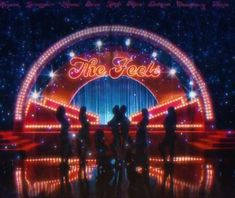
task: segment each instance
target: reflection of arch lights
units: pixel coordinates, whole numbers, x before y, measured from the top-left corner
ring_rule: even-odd
[[[168,190],[171,186],[170,177],[172,177],[175,195],[176,193],[183,192],[187,189],[194,193],[195,197],[203,189],[208,192],[210,191],[213,184],[214,178],[214,172],[212,164],[205,164],[205,159],[201,157],[197,156],[175,156],[174,159],[174,164],[188,165],[189,164],[197,164],[200,168],[199,177],[196,182],[190,182],[186,180],[180,178],[173,174],[173,177],[169,175],[164,179],[166,173],[164,168],[155,165],[160,163],[162,164],[164,160],[159,157],[150,157],[149,176],[156,179],[156,180],[160,185],[164,185]],[[54,178],[46,177],[46,179],[37,181],[37,179],[32,181],[29,177],[30,173],[30,166],[44,165],[49,166],[56,171],[59,170],[52,167],[59,167],[62,158],[58,157],[41,157],[39,158],[29,158],[24,161],[25,169],[17,168],[15,173],[17,192],[20,197],[24,195],[23,192],[24,185],[27,185],[27,191],[29,196],[38,196],[42,192],[46,193],[48,196],[60,187],[62,181],[58,178]],[[79,168],[79,158],[70,158],[69,161],[70,169],[68,172],[68,182],[71,183],[75,181],[79,180],[78,174]],[[89,180],[93,178],[94,174],[92,174],[94,169],[97,168],[96,159],[92,158],[93,159],[87,159],[87,165],[85,171],[87,175],[87,179]]]
[[[197,70],[193,62],[179,49],[168,41],[157,35],[144,30],[124,26],[114,25],[112,26],[102,26],[84,29],[84,30],[76,32],[64,38],[57,42],[44,52],[32,66],[25,79],[22,85],[18,95],[15,110],[15,121],[22,121],[24,114],[23,108],[24,109],[27,98],[29,92],[36,80],[41,71],[46,65],[49,61],[53,59],[56,55],[69,46],[73,44],[82,39],[83,39],[98,35],[105,35],[108,31],[115,34],[126,35],[130,35],[144,39],[150,42],[156,46],[165,50],[177,58],[177,59],[182,65],[186,72],[190,74],[192,78],[197,84],[200,89],[203,101],[203,105],[205,109],[205,114],[206,120],[211,121],[214,119],[211,100],[205,83],[199,72]]]
[[[53,192],[58,188],[59,188],[62,183],[61,179],[54,179],[48,180],[36,181],[30,182],[28,178],[27,177],[27,173],[28,173],[25,169],[24,174],[22,168],[17,168],[16,171],[16,183],[18,195],[21,197],[24,197],[23,190],[23,179],[25,182],[24,186],[26,183],[27,185],[28,193],[29,197],[33,197],[40,196],[40,193],[43,192],[47,194],[48,195]],[[80,167],[74,166],[70,166],[71,169],[68,171],[68,175],[69,179],[68,182],[71,183],[79,179],[79,175],[78,174]],[[92,177],[92,173],[94,169],[96,166],[97,165],[93,164],[90,165],[86,167],[85,171],[87,175],[87,179],[91,179]],[[64,184],[65,184],[64,180],[63,183]]]

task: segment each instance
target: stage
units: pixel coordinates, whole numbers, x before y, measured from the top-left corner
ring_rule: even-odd
[[[222,153],[226,154],[227,150],[229,155],[231,151],[235,150],[235,132],[230,130],[216,130],[212,131],[177,131],[177,139],[179,143],[178,149],[183,145],[188,145],[190,149],[186,149],[186,151],[192,151],[196,150],[201,153],[206,155],[214,153],[218,155]],[[15,151],[21,153],[27,153],[28,155],[32,154],[38,150],[45,147],[51,147],[51,148],[55,154],[58,149],[58,145],[60,133],[57,131],[52,131],[48,132],[40,131],[15,132],[11,131],[2,131],[0,134],[0,150],[3,152],[11,151]],[[156,146],[159,144],[164,135],[164,131],[160,131],[155,129],[149,129],[149,134],[151,141],[151,149],[154,153],[158,150]],[[90,134],[92,140],[94,135],[94,134],[97,129],[103,129],[107,143],[110,144],[112,140],[112,135],[109,127],[103,125],[99,127],[95,126],[91,128]],[[70,138],[72,142],[75,142],[78,131],[70,131]],[[132,127],[129,133],[132,138],[135,138],[136,127]],[[185,147],[181,150],[184,151]]]
[[[0,127],[0,197],[87,197],[96,198],[181,197],[235,197],[235,163],[233,157],[235,153],[235,130],[218,130],[216,125],[220,124],[220,118],[216,119],[218,104],[214,102],[208,87],[210,83],[205,79],[196,63],[195,58],[188,50],[184,51],[178,47],[180,43],[173,43],[158,33],[138,28],[121,25],[109,24],[95,26],[75,31],[61,37],[54,43],[51,39],[47,49],[43,47],[37,59],[31,60],[30,65],[22,77],[15,95],[14,104],[7,105],[8,110],[0,111],[9,117],[1,119],[8,124]],[[12,117],[9,111],[10,107],[14,107],[14,114],[12,109]],[[223,124],[221,128],[233,128]],[[219,95],[219,100],[228,102]],[[229,119],[223,122],[232,123]],[[113,139],[112,131],[115,135],[116,139]]]
[[[148,177],[142,173],[141,167],[136,167],[132,169],[137,174],[134,176],[123,176],[122,183],[113,185],[106,183],[105,177],[100,178],[97,174],[97,162],[95,156],[93,141],[94,131],[91,131],[91,145],[86,164],[86,180],[80,173],[79,161],[76,151],[76,132],[71,132],[70,136],[73,146],[73,153],[69,160],[69,169],[66,174],[61,169],[59,151],[59,132],[22,132],[18,133],[10,131],[5,131],[0,133],[1,150],[0,154],[1,162],[1,179],[0,183],[2,196],[11,197],[75,197],[78,195],[81,197],[97,197],[105,194],[109,197],[115,193],[120,196],[127,196],[131,192],[133,197],[139,197],[151,194],[154,197],[161,193],[162,197],[181,197],[220,197],[226,194],[227,197],[233,197],[235,194],[234,190],[228,192],[227,189],[233,189],[234,181],[234,163],[233,156],[235,152],[235,134],[233,131],[183,132],[177,132],[177,138],[175,146],[175,155],[173,164],[168,166],[164,164],[158,150],[158,147],[164,135],[164,131],[150,131],[149,162],[149,170]],[[112,136],[108,128],[103,127],[107,144],[111,143]],[[130,135],[134,138],[135,132],[131,130]],[[67,177],[67,181],[61,178],[61,175]],[[112,154],[109,159],[112,164]],[[135,178],[139,178],[134,182],[131,180]],[[128,165],[123,169],[129,170]]]

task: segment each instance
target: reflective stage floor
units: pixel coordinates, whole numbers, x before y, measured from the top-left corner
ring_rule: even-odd
[[[125,166],[120,168],[115,167],[110,159],[110,166],[108,166],[98,174],[97,167],[95,159],[88,159],[84,171],[80,168],[78,158],[73,158],[69,160],[69,168],[62,168],[59,157],[50,157],[31,158],[18,161],[15,166],[8,164],[8,168],[1,168],[1,179],[0,183],[1,187],[1,197],[225,197],[234,197],[235,177],[234,167],[229,161],[225,162],[221,159],[217,159],[217,163],[209,161],[201,157],[179,156],[174,159],[174,164],[168,163],[165,165],[159,157],[153,157],[149,158],[149,169],[147,174],[142,166],[132,167]]]
[[[68,166],[62,163],[60,156],[55,154],[51,151],[46,154],[42,154],[42,149],[53,149],[47,145],[42,147],[39,153],[35,151],[25,157],[18,154],[12,157],[8,154],[1,156],[0,169],[0,197],[73,197],[90,197],[106,198],[115,197],[113,198],[151,197],[235,197],[235,166],[234,153],[225,156],[221,155],[220,156],[214,155],[205,157],[202,153],[192,150],[187,142],[183,143],[179,143],[183,146],[183,150],[177,150],[172,164],[168,160],[165,164],[157,151],[157,146],[153,146],[144,162],[137,159],[145,156],[139,156],[121,161],[116,161],[110,153],[103,164],[99,164],[95,157],[95,151],[91,150],[88,154],[85,165],[74,155],[69,159]]]

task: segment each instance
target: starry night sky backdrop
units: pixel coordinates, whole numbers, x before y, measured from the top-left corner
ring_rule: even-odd
[[[108,24],[119,24],[131,26],[148,30],[156,33],[166,38],[183,50],[192,58],[205,79],[212,96],[218,128],[235,129],[234,113],[235,89],[235,80],[234,76],[235,72],[235,17],[234,8],[231,4],[229,8],[221,9],[209,8],[205,11],[198,9],[186,9],[173,7],[168,9],[152,8],[131,8],[124,6],[120,8],[108,9],[102,5],[97,8],[86,8],[66,9],[59,7],[40,9],[27,9],[22,3],[22,8],[6,9],[0,8],[0,114],[0,129],[11,129],[13,120],[14,105],[20,85],[30,66],[39,56],[44,51],[52,44],[67,35],[79,30],[89,27]]]

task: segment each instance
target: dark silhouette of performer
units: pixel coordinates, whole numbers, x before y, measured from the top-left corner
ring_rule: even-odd
[[[120,126],[121,134],[123,138],[123,142],[124,146],[128,141],[128,137],[129,133],[130,122],[128,118],[126,117],[127,107],[124,105],[123,104],[120,108]]]
[[[71,145],[68,132],[70,125],[67,119],[66,114],[65,108],[63,106],[59,106],[57,109],[56,113],[56,117],[59,122],[61,125],[60,135],[61,143],[60,152],[61,156],[61,160],[62,168],[69,167],[68,164],[68,159],[72,152]]]
[[[83,105],[80,109],[79,115],[79,119],[81,126],[77,140],[77,148],[79,159],[79,166],[80,164],[79,173],[79,178],[82,179],[86,179],[86,173],[85,169],[86,165],[86,157],[88,148],[90,144],[89,135],[89,130],[90,124],[87,118],[86,113],[86,107],[84,106]]]
[[[120,115],[119,106],[117,105],[115,105],[112,110],[114,116],[113,117],[108,123],[108,126],[110,126],[112,131],[113,137],[113,145],[116,146],[120,144],[119,131],[119,127]]]
[[[84,106],[83,105],[80,109],[79,115],[79,119],[81,126],[81,128],[79,134],[80,138],[82,138],[88,145],[89,143],[89,130],[90,124],[87,118],[86,113],[86,107]]]
[[[136,142],[137,148],[146,148],[148,143],[147,142],[147,134],[148,136],[147,126],[149,122],[149,114],[148,110],[144,108],[143,110],[142,108],[142,118],[140,122],[139,122],[137,126],[138,128],[136,135]]]
[[[149,182],[149,175],[148,177],[149,171],[149,158],[147,146],[148,146],[148,141],[147,143],[148,137],[147,138],[148,135],[147,126],[149,122],[149,114],[148,110],[144,108],[143,110],[142,108],[142,118],[140,122],[139,122],[137,126],[138,128],[136,135],[136,151],[135,162],[135,166],[141,170],[141,174],[137,174],[137,178],[138,177],[140,181],[139,180],[140,184],[142,182],[141,186],[142,188],[146,188],[146,190],[142,190],[146,192],[147,193],[142,195],[145,196],[150,197]]]
[[[69,130],[70,125],[67,119],[66,114],[65,108],[63,106],[59,106],[57,109],[56,116],[61,125],[61,149],[60,147],[61,162],[60,167],[61,165],[60,174],[60,187],[61,191],[60,197],[71,197],[71,187],[69,181],[69,177],[68,173],[69,169],[68,159],[72,152],[71,144],[69,138],[68,130]]]
[[[168,147],[170,155],[170,161],[173,162],[174,152],[174,148],[176,136],[175,132],[176,128],[177,121],[176,114],[174,107],[169,107],[168,110],[166,117],[164,121],[165,135],[163,139],[163,140],[159,146],[159,149],[162,156],[164,160],[165,163],[166,161],[166,148]]]

